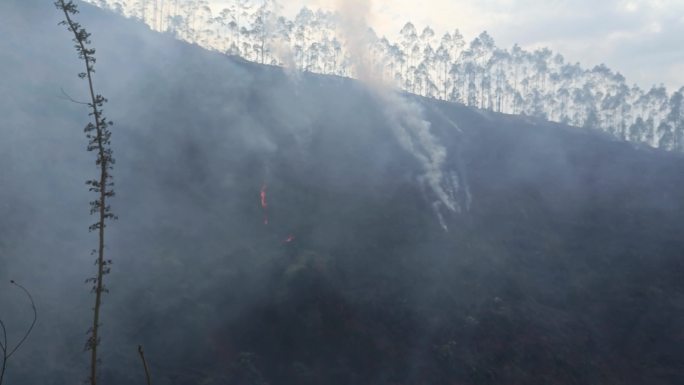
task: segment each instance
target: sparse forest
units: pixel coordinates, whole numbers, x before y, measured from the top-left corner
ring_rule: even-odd
[[[502,113],[532,116],[576,126],[600,129],[621,139],[673,151],[684,152],[684,86],[671,94],[662,84],[647,90],[628,83],[628,79],[602,64],[588,69],[577,63],[567,63],[562,55],[545,48],[530,52],[516,45],[509,49],[497,47],[492,36],[485,31],[468,43],[458,29],[438,37],[430,26],[421,29],[409,22],[399,32],[398,42],[379,36],[372,30],[366,31],[373,63],[386,80],[410,93]],[[278,3],[274,0],[237,0],[230,6],[219,11],[211,8],[206,0],[88,0],[100,6],[143,21],[155,30],[168,32],[180,39],[255,62],[283,66],[293,66],[302,71],[351,77],[355,75],[344,41],[338,37],[338,18],[334,13],[304,8],[291,20],[280,15]]]

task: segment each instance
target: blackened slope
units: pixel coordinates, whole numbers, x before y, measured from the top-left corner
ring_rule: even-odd
[[[469,213],[447,218],[451,232],[443,232],[417,182],[421,167],[397,142],[379,105],[360,84],[342,79],[306,75],[290,80],[281,69],[252,65],[151,33],[142,26],[82,5],[82,17],[98,50],[98,82],[110,100],[108,114],[114,121],[118,195],[114,203],[121,220],[111,228],[115,267],[107,300],[103,342],[105,381],[122,384],[140,380],[134,346],[144,343],[157,383],[385,384],[396,383],[555,384],[677,384],[682,382],[682,251],[683,161],[671,155],[642,150],[582,130],[420,100],[434,132],[449,149],[448,167],[465,173],[474,199]],[[86,179],[92,170],[81,131],[86,112],[61,98],[60,88],[79,99],[78,63],[49,3],[12,0],[0,3],[0,60],[9,70],[0,99],[0,156],[3,165],[0,177],[0,228],[2,274],[35,283],[45,320],[32,349],[10,373],[9,383],[71,383],[83,373],[77,366],[88,311],[82,279],[90,274]],[[258,194],[263,183],[267,184],[270,224],[264,227]],[[44,372],[28,364],[36,360],[47,363]]]

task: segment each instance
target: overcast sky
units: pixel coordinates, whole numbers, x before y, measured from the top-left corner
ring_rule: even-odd
[[[380,34],[392,36],[410,19],[420,29],[429,24],[440,34],[458,27],[468,41],[484,30],[488,31],[500,47],[511,47],[515,42],[526,48],[546,46],[559,53],[563,54],[568,61],[580,61],[586,68],[603,63],[626,76],[629,83],[636,83],[643,87],[664,83],[671,91],[684,85],[684,0],[371,0],[373,13],[369,22]],[[343,0],[280,0],[288,13],[294,13],[304,5],[313,8],[335,9],[335,3]],[[228,0],[212,0],[218,3]]]

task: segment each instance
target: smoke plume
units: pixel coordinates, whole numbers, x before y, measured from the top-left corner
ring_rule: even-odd
[[[419,177],[422,186],[426,187],[426,198],[430,200],[442,227],[448,230],[442,211],[455,213],[460,212],[468,204],[462,205],[457,198],[461,188],[465,189],[463,196],[470,196],[466,181],[455,172],[446,172],[445,167],[448,156],[447,150],[431,132],[431,123],[425,119],[421,106],[400,93],[384,81],[378,69],[373,66],[369,56],[370,48],[369,36],[372,32],[368,25],[372,7],[371,0],[338,0],[336,9],[339,19],[340,36],[344,39],[352,61],[356,77],[369,87],[371,93],[381,107],[383,113],[388,121],[399,144],[407,151],[412,154],[422,167],[423,173]]]

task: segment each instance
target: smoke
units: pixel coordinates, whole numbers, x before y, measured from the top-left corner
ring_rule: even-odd
[[[440,223],[444,230],[448,230],[443,211],[458,213],[469,206],[469,202],[461,204],[457,197],[463,188],[467,202],[470,198],[470,192],[466,181],[456,173],[446,171],[446,163],[449,156],[446,148],[431,131],[431,123],[425,118],[421,105],[412,101],[385,82],[378,67],[373,65],[370,55],[370,29],[367,21],[371,18],[372,0],[338,0],[336,6],[339,19],[339,32],[346,44],[356,77],[369,87],[372,95],[379,104],[385,117],[390,124],[396,139],[403,148],[414,156],[424,171],[418,178],[422,186],[427,188],[425,195],[431,202]]]
[[[357,67],[370,91],[364,91],[339,78],[305,74],[296,87],[276,68],[244,63],[149,32],[144,26],[83,7],[79,18],[92,34],[98,60],[97,87],[109,99],[107,114],[114,122],[116,197],[112,204],[121,219],[108,228],[108,250],[114,262],[103,314],[103,384],[131,384],[141,379],[135,347],[143,343],[158,384],[267,382],[287,385],[316,382],[326,384],[468,381],[469,371],[454,380],[453,362],[480,362],[477,371],[489,370],[510,383],[530,383],[539,378],[504,378],[510,367],[489,367],[491,355],[528,349],[561,350],[573,377],[589,356],[601,360],[595,344],[609,348],[624,335],[618,318],[597,315],[593,324],[618,326],[614,335],[606,328],[577,329],[587,321],[586,308],[599,309],[591,294],[595,287],[611,295],[603,301],[621,307],[619,315],[637,319],[650,301],[664,318],[652,314],[635,329],[637,341],[671,341],[669,330],[653,335],[653,327],[678,324],[666,316],[681,313],[664,295],[673,287],[657,287],[636,303],[631,290],[649,282],[677,282],[682,243],[680,234],[684,185],[681,162],[670,156],[630,150],[628,146],[570,129],[491,114],[484,116],[462,106],[426,102],[398,93],[380,80],[370,62],[364,38],[371,7],[347,2],[342,7]],[[81,66],[55,11],[36,3],[34,12],[23,11],[34,1],[0,0],[0,61],[11,75],[0,83],[0,175],[0,314],[14,342],[30,320],[30,306],[7,283],[11,278],[22,282],[35,295],[40,317],[35,332],[11,362],[6,384],[64,384],[77,382],[85,372],[82,348],[93,299],[82,281],[92,274],[89,194],[83,180],[97,171],[82,132],[88,110],[60,98],[60,87],[79,100],[85,84],[75,76]],[[464,226],[455,229],[453,212],[469,209],[468,171],[481,203]],[[545,360],[519,360],[517,373],[536,373],[537,367],[557,369],[556,354]],[[270,223],[264,227],[258,191],[265,181]],[[240,365],[263,372],[263,378],[230,377]],[[416,183],[435,212],[431,213],[415,191]],[[540,340],[529,337],[537,330],[554,332]],[[661,347],[671,347],[657,343],[647,357],[659,357]],[[453,121],[468,122],[461,135]],[[452,137],[469,144],[459,150]],[[404,179],[409,168],[417,183]],[[452,233],[442,235],[437,220]],[[667,268],[672,275],[654,275]]]
[[[269,43],[271,47],[272,51],[276,58],[278,58],[281,63],[288,77],[297,83],[301,80],[301,73],[297,68],[295,56],[290,45],[280,37],[276,37]]]
[[[370,63],[369,51],[370,39],[368,39],[369,27],[368,21],[371,15],[371,4],[370,0],[338,0],[336,3],[336,9],[339,22],[337,26],[339,30],[338,33],[345,42],[353,67],[353,71],[356,78],[369,85],[373,88],[382,87],[382,82],[378,82],[376,74]]]

